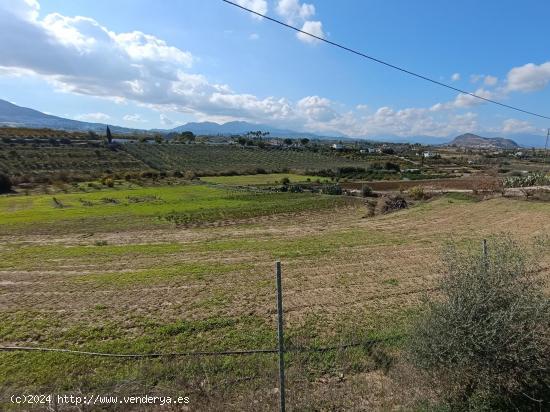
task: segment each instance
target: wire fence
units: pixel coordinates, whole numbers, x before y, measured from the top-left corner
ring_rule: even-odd
[[[405,336],[393,336],[378,338],[361,339],[337,345],[323,346],[300,346],[287,342],[285,347],[284,325],[283,318],[282,274],[280,262],[276,262],[277,320],[277,334],[278,348],[247,349],[212,351],[153,352],[149,353],[123,353],[77,350],[61,348],[33,346],[5,345],[0,346],[0,352],[7,352],[22,353],[26,352],[35,353],[57,353],[90,357],[109,358],[132,361],[141,359],[170,358],[203,358],[234,357],[242,357],[258,355],[278,355],[279,383],[278,387],[279,401],[279,410],[285,411],[285,356],[292,355],[297,355],[296,362],[314,365],[316,360],[315,355],[330,352],[343,352],[355,348],[362,348],[369,351],[378,344],[385,344],[402,339]],[[237,380],[249,380],[255,377],[241,377]],[[314,358],[308,360],[308,354]]]

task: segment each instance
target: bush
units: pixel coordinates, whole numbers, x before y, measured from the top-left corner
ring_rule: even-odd
[[[103,186],[112,187],[110,188],[114,187],[114,182],[113,178],[109,176],[106,176],[101,179],[101,184],[105,185]]]
[[[508,177],[503,180],[503,185],[508,188],[517,187],[542,186],[550,184],[550,176],[546,175],[542,172],[534,172],[526,175]]]
[[[389,195],[381,197],[377,205],[378,213],[383,214],[390,213],[399,210],[408,208],[408,205],[406,201],[402,196],[398,195]]]
[[[398,172],[400,171],[400,167],[399,164],[394,163],[390,162],[385,162],[384,168],[387,170],[392,170]]]
[[[7,193],[11,192],[12,188],[12,182],[10,178],[10,177],[5,174],[0,173],[0,193]]]
[[[187,170],[184,174],[184,179],[189,180],[196,180],[197,178],[197,174],[195,172]]]
[[[412,360],[441,388],[441,392],[451,410],[550,410],[550,374],[547,369],[550,364],[550,306],[548,298],[544,296],[544,285],[535,261],[526,251],[508,236],[491,238],[487,258],[478,247],[460,251],[454,246],[449,247],[444,254],[445,271],[440,282],[440,296],[429,303],[425,314],[414,328],[409,347]]]
[[[373,192],[372,188],[366,185],[363,185],[361,189],[361,195],[364,197],[369,197],[373,196]]]
[[[343,192],[341,186],[337,184],[333,184],[335,185],[324,185],[321,190],[321,191],[323,194],[334,195],[342,195]]]
[[[416,187],[412,187],[408,192],[409,196],[415,200],[421,200],[425,198],[426,196],[424,189],[422,186],[414,186]]]

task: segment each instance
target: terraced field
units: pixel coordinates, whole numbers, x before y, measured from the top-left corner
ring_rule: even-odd
[[[163,145],[129,144],[124,146],[125,150],[136,158],[141,160],[151,167],[160,170],[178,170],[182,171],[191,170],[205,175],[231,171],[242,173],[254,172],[258,168],[271,172],[280,172],[289,169],[293,171],[301,171],[326,169],[350,166],[367,167],[367,161],[351,160],[340,156],[315,153],[308,151],[301,151],[277,149],[266,149],[229,146],[216,146],[199,144],[187,145]]]
[[[86,176],[100,176],[106,173],[144,172],[151,169],[145,163],[122,150],[115,148],[110,149],[103,146],[81,145],[39,146],[16,144],[11,145],[0,143],[0,171],[14,176],[21,175],[38,176],[42,177],[62,173],[69,175]]]
[[[412,408],[416,394],[384,368],[386,358],[399,349],[399,337],[404,334],[424,295],[432,290],[438,271],[437,251],[450,238],[463,241],[506,230],[524,238],[550,230],[550,207],[544,203],[496,199],[476,203],[464,198],[445,197],[396,213],[365,220],[363,205],[323,196],[276,194],[272,197],[239,198],[240,194],[203,186],[185,186],[60,195],[57,200],[66,206],[57,208],[47,196],[10,196],[0,198],[0,343],[115,352],[119,353],[274,348],[276,343],[273,261],[282,259],[287,342],[289,347],[339,344],[369,337],[395,337],[397,343],[373,350],[361,347],[345,351],[288,355],[288,404],[296,410],[338,409]],[[241,357],[124,360],[82,357],[68,354],[38,353],[0,353],[2,397],[16,390],[29,392],[164,393],[189,395],[196,410],[271,410],[276,408],[276,358],[266,354]],[[172,210],[188,214],[197,226],[177,225],[155,218]],[[255,213],[229,216],[217,214],[219,209],[230,210],[232,204]],[[103,203],[102,198],[116,199],[119,203]],[[142,203],[131,203],[130,197],[140,198]]]
[[[366,168],[370,164],[365,160],[352,160],[336,154],[324,154],[307,151],[275,149],[267,149],[199,144],[188,145],[178,144],[147,144],[141,143],[107,146],[98,143],[74,142],[70,144],[26,143],[0,143],[0,172],[13,176],[42,177],[60,175],[95,178],[108,174],[121,174],[130,173],[136,175],[149,171],[177,172],[193,172],[201,175],[234,174],[256,174],[259,170],[263,172],[286,172],[301,173],[349,166]]]

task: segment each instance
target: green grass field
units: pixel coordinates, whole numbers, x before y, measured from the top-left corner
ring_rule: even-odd
[[[330,178],[311,175],[302,175],[286,173],[279,173],[275,174],[262,174],[250,175],[228,176],[216,176],[202,177],[200,180],[205,182],[226,185],[273,185],[281,183],[282,179],[287,178],[289,179],[291,183],[295,183],[314,182],[318,180],[322,182],[331,182]]]
[[[295,213],[303,210],[318,209],[344,204],[345,200],[340,198],[307,194],[275,193],[252,193],[198,185],[185,185],[127,189],[106,189],[93,192],[61,193],[53,195],[7,196],[0,197],[0,220],[3,224],[4,230],[23,230],[47,232],[61,232],[75,230],[109,231],[135,228],[158,227],[195,222],[206,222],[224,219],[248,218],[279,213]]]

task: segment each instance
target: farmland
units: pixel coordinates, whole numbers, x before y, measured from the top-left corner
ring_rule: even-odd
[[[15,176],[28,175],[29,179],[34,178],[42,178],[53,175],[63,174],[69,177],[80,176],[97,176],[115,171],[119,173],[132,172],[137,173],[151,169],[146,164],[123,151],[115,148],[107,148],[101,145],[62,145],[54,146],[49,144],[39,145],[26,144],[10,145],[0,143],[0,172],[8,173]]]
[[[394,338],[393,342],[373,349],[360,347],[337,352],[288,355],[288,404],[296,410],[329,408],[350,409],[414,408],[419,395],[410,382],[388,369],[425,293],[430,292],[438,275],[437,252],[449,237],[462,242],[506,230],[522,238],[549,232],[550,210],[547,204],[497,198],[478,202],[466,197],[440,197],[396,213],[364,219],[364,206],[356,199],[312,194],[256,193],[192,184],[169,186],[107,188],[85,192],[5,196],[0,198],[0,339],[1,343],[120,353],[169,352],[275,348],[275,341],[273,260],[282,259],[287,345],[314,347],[345,343],[372,337]],[[190,396],[195,409],[218,410],[227,405],[236,410],[263,410],[276,408],[276,357],[270,356],[120,360],[55,353],[0,353],[2,398],[15,391],[31,393],[152,393]]]
[[[161,170],[192,170],[200,174],[208,175],[231,171],[241,174],[254,171],[259,167],[269,172],[281,172],[287,169],[304,171],[309,170],[315,170],[345,166],[366,166],[367,162],[359,160],[352,160],[334,155],[316,153],[308,151],[302,151],[275,149],[267,149],[229,146],[187,145],[156,145],[130,144],[125,146],[125,150],[136,158],[140,159],[153,168]]]
[[[51,195],[21,196],[1,198],[3,206],[0,210],[0,221],[4,222],[3,229],[7,231],[27,231],[50,233],[77,230],[98,231],[103,232],[115,229],[126,230],[136,228],[152,229],[170,226],[176,223],[201,223],[231,219],[247,218],[287,212],[296,213],[300,211],[345,204],[347,200],[331,197],[316,197],[300,194],[255,193],[220,189],[201,185],[186,184],[174,187],[105,189],[92,192],[81,192]]]
[[[214,176],[201,178],[200,180],[205,182],[226,185],[271,185],[280,184],[285,178],[294,183],[298,183],[315,181],[326,182],[330,182],[330,179],[325,177],[308,175],[302,175],[283,173],[279,173],[275,174],[263,174],[251,175],[229,176]]]
[[[218,146],[201,144],[188,145],[178,144],[151,144],[139,143],[119,145],[106,145],[100,142],[82,141],[65,139],[62,143],[45,139],[33,142],[13,143],[0,143],[0,172],[13,176],[25,176],[26,180],[64,175],[63,180],[80,180],[115,174],[122,176],[126,174],[137,176],[144,172],[190,172],[204,176],[224,174],[230,175],[281,172],[306,172],[350,166],[355,167],[367,167],[369,163],[363,159],[351,159],[331,153],[318,153],[306,150],[263,149],[255,147]]]

